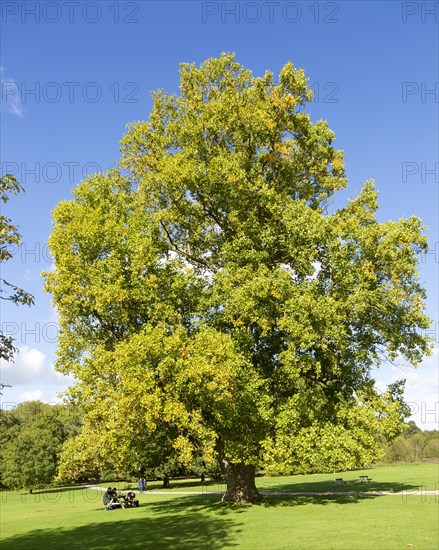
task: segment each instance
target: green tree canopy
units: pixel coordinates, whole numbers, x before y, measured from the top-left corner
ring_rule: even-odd
[[[73,201],[63,201],[56,207],[50,245],[56,264],[55,273],[47,273],[46,285],[59,312],[61,325],[57,369],[74,374],[79,383],[71,390],[72,398],[86,405],[84,433],[73,441],[60,469],[72,477],[92,462],[101,469],[110,456],[133,470],[169,462],[187,465],[201,459],[206,464],[219,463],[227,482],[226,500],[259,500],[254,481],[255,467],[263,464],[272,471],[299,464],[304,469],[324,464],[330,469],[366,464],[379,455],[378,433],[390,439],[399,434],[405,412],[400,384],[381,395],[375,389],[370,369],[386,358],[402,355],[415,366],[430,348],[420,330],[430,325],[423,311],[425,292],[418,282],[417,254],[428,247],[418,217],[381,223],[377,221],[377,193],[371,180],[345,207],[328,213],[328,200],[346,184],[342,152],[332,147],[335,137],[325,121],[313,122],[303,110],[312,97],[304,72],[287,63],[276,80],[271,72],[256,78],[229,54],[201,64],[182,64],[179,95],[156,91],[149,121],[131,124],[122,142],[123,164],[128,176],[115,170],[88,178],[75,189]]]
[[[37,401],[31,401],[19,405],[10,411],[0,410],[0,449],[1,483],[13,489],[26,488],[30,489],[47,487],[53,483],[58,471],[59,457],[64,441],[78,433],[81,420],[79,410],[75,410],[71,406],[61,405],[50,405]]]

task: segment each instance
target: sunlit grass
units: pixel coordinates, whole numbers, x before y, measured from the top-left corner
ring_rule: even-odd
[[[220,495],[209,495],[205,493],[216,486],[208,482],[201,487],[198,480],[171,480],[172,488],[164,494],[154,494],[154,489],[161,490],[161,482],[150,483],[147,493],[139,495],[141,508],[107,511],[102,507],[102,491],[74,487],[37,493],[32,495],[6,491],[2,493],[1,510],[1,548],[22,549],[55,549],[60,548],[115,549],[120,547],[143,548],[211,550],[233,548],[241,549],[338,550],[436,549],[438,541],[438,497],[425,495],[423,491],[438,488],[438,464],[375,467],[368,470],[333,474],[268,478],[258,478],[258,487],[267,492],[264,504],[244,507],[231,507],[220,504]],[[386,496],[364,495],[310,495],[306,496],[274,495],[269,491],[327,490],[342,491],[376,491],[378,486],[396,490],[401,487],[411,490],[420,487],[415,494],[405,493]],[[353,480],[364,474],[372,478],[372,483],[358,483]],[[349,482],[340,488],[333,484],[334,477],[342,477]],[[175,493],[184,490],[206,492],[200,495],[183,495]],[[110,482],[102,485],[123,488],[126,484]]]

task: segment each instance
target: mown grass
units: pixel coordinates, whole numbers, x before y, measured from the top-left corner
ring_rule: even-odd
[[[152,494],[151,489],[160,489],[160,483],[152,483],[149,491],[140,495],[141,508],[107,511],[101,506],[103,492],[75,487],[41,492],[32,495],[4,491],[1,496],[1,549],[56,549],[61,548],[114,549],[122,547],[142,548],[212,550],[220,549],[277,550],[347,550],[436,549],[438,545],[438,496],[426,496],[423,491],[438,488],[438,465],[381,466],[369,470],[332,474],[275,478],[258,478],[258,487],[269,492],[262,505],[244,507],[231,507],[220,504],[218,495],[201,494],[215,485],[208,482],[203,487],[195,480],[174,482],[166,494]],[[307,496],[273,495],[268,491],[349,491],[357,489],[363,491],[389,490],[398,491],[402,487],[405,491],[421,487],[415,495],[399,494],[385,496],[363,495],[347,495]],[[336,476],[353,480],[340,488],[332,483]],[[369,475],[373,480],[369,485],[353,482],[360,475]],[[189,491],[200,490],[200,495],[181,495],[175,493],[184,489]]]

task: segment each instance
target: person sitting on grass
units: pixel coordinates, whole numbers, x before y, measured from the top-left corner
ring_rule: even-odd
[[[138,500],[134,500],[135,498],[135,494],[133,491],[129,491],[127,495],[126,500],[128,502],[130,506],[137,507],[139,506],[139,502]]]
[[[110,510],[114,508],[118,508],[122,507],[122,504],[121,504],[117,495],[117,490],[118,489],[109,487],[105,493],[104,494],[103,498],[103,502],[106,507],[106,508]]]
[[[112,492],[112,504],[116,504],[116,505],[120,506],[120,503],[116,487],[113,487]]]
[[[103,503],[106,508],[112,501],[113,497],[113,489],[110,487],[109,487],[103,496]]]

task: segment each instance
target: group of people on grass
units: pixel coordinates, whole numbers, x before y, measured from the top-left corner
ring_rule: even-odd
[[[115,508],[130,507],[139,507],[139,501],[135,499],[135,494],[133,491],[129,491],[126,495],[124,494],[120,494],[118,495],[116,487],[113,488],[109,487],[106,491],[103,496],[103,503],[106,508],[110,510]]]

